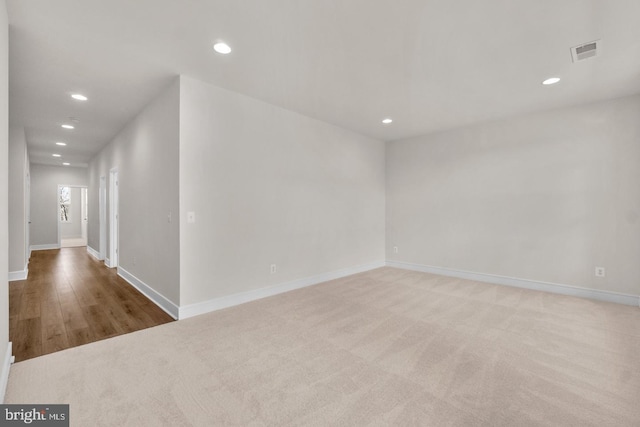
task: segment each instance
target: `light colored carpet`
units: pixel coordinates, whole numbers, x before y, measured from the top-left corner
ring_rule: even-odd
[[[640,309],[631,307],[388,268],[383,268],[258,301],[18,363],[12,367],[5,403],[70,403],[73,426],[113,425],[119,426],[313,425],[526,426],[640,426]]]

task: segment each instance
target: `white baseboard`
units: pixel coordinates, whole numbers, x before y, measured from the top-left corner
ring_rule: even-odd
[[[496,284],[566,295],[579,297],[634,306],[640,306],[640,296],[584,288],[568,285],[537,281],[483,273],[472,272],[460,270],[394,261],[387,261],[386,265],[390,267],[423,272],[452,277]]]
[[[8,383],[9,376],[11,365],[14,360],[12,353],[12,342],[8,342],[7,348],[4,359],[2,365],[0,376],[0,403],[4,403],[4,399]]]
[[[44,244],[42,245],[31,245],[30,248],[31,251],[46,250],[56,249],[60,249],[60,248],[59,244]]]
[[[26,280],[28,276],[28,269],[25,265],[25,269],[21,271],[17,271],[9,272],[8,275],[8,281],[15,281]]]
[[[179,311],[179,307],[145,283],[121,267],[118,267],[117,274],[152,301],[154,303],[164,311],[175,319],[178,319]]]
[[[339,270],[301,279],[296,280],[273,286],[258,289],[221,297],[180,307],[178,319],[183,319],[245,303],[286,292],[310,286],[324,282],[344,277],[385,266],[385,261],[379,261],[371,263]]]
[[[87,245],[87,252],[97,260],[101,260],[99,252]]]
[[[108,268],[112,268],[111,265],[110,259],[109,258],[105,258],[104,262],[105,264]]]

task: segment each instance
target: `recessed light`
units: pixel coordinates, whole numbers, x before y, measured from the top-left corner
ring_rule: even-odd
[[[67,162],[64,162],[63,164],[64,166],[68,166],[71,164]]]
[[[560,80],[560,78],[556,77],[552,77],[547,79],[542,82],[543,85],[550,85],[558,83]]]
[[[223,42],[218,42],[213,45],[215,51],[221,54],[228,54],[232,51],[231,50],[230,46]]]
[[[63,128],[66,129],[74,129],[74,126],[68,124],[64,124],[60,126]]]
[[[59,154],[52,154],[53,157],[57,157],[58,158],[62,156]]]
[[[83,101],[87,101],[88,99],[87,97],[81,94],[72,94],[71,97],[76,100]]]
[[[56,142],[56,145],[61,146],[65,146],[68,145],[64,142]]]
[[[386,118],[382,120],[382,123],[385,124],[390,124],[394,121],[390,118]]]

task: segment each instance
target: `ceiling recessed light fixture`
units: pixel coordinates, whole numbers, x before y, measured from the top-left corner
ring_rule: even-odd
[[[74,126],[68,124],[64,124],[60,126],[63,128],[66,129],[74,129]]]
[[[88,99],[87,97],[81,94],[79,94],[75,93],[77,94],[72,94],[71,97],[76,100],[83,101],[87,101]]]
[[[58,158],[62,156],[59,154],[52,154],[53,157],[57,157]]]
[[[68,145],[64,142],[56,142],[56,145],[61,146],[65,146]]]
[[[63,164],[64,166],[68,166],[71,164],[67,162],[64,162]]]
[[[232,49],[231,50],[230,46],[223,42],[216,42],[213,47],[215,51],[221,54],[225,54],[225,55],[230,53]]]
[[[560,80],[560,78],[556,77],[552,77],[547,79],[542,82],[543,85],[552,85],[558,83]]]
[[[385,124],[390,124],[394,121],[390,118],[386,118],[382,120],[382,123]]]

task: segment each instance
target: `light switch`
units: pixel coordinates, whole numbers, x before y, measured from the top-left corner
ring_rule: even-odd
[[[187,212],[187,222],[190,223],[195,223],[195,212]]]

